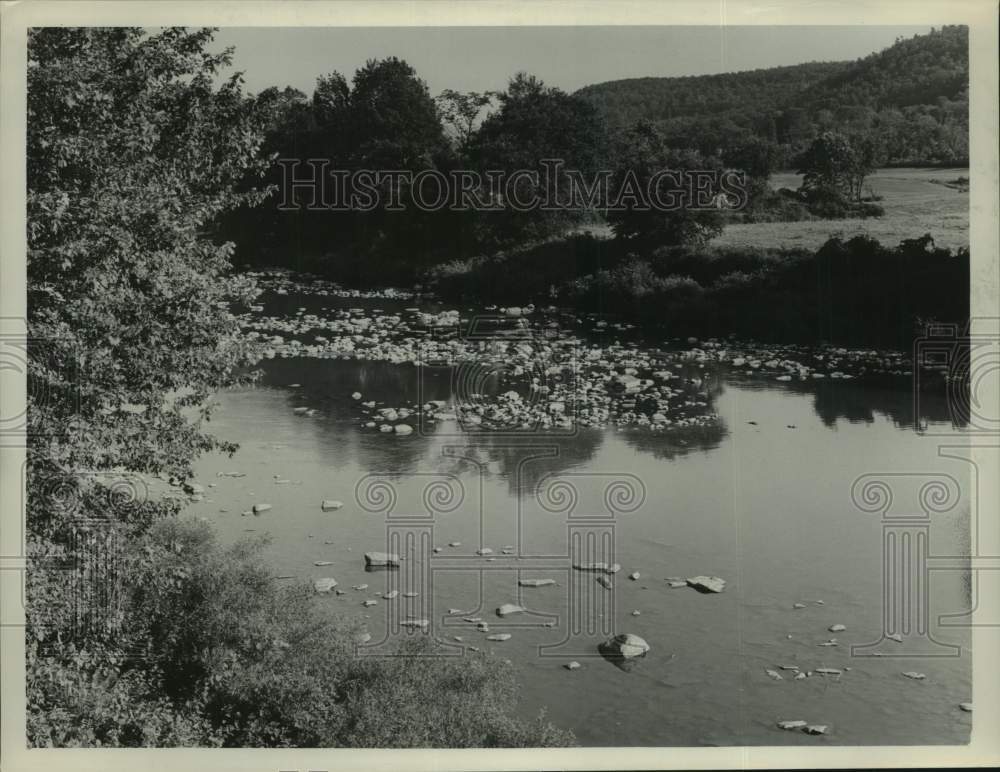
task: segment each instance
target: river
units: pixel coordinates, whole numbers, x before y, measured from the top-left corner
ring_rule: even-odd
[[[362,401],[393,406],[440,400],[452,408],[454,381],[448,369],[352,359],[279,356],[265,361],[259,384],[224,391],[209,429],[242,446],[233,458],[212,455],[199,461],[196,478],[212,487],[187,511],[211,519],[224,542],[266,533],[271,538],[264,554],[281,582],[335,577],[342,594],[322,598],[332,613],[362,616],[373,638],[364,651],[377,654],[393,635],[434,634],[446,656],[473,656],[470,646],[508,658],[515,664],[524,716],[546,709],[549,720],[574,731],[580,743],[589,746],[907,744],[967,743],[972,717],[957,706],[972,699],[968,629],[938,624],[940,614],[959,614],[970,606],[968,572],[935,570],[923,591],[931,619],[929,631],[861,650],[882,637],[886,530],[880,513],[851,496],[857,479],[876,472],[893,485],[944,476],[959,482],[957,497],[929,521],[930,556],[969,554],[968,463],[939,454],[936,432],[952,428],[943,395],[923,394],[916,407],[906,381],[756,379],[699,366],[697,375],[718,421],[667,432],[639,426],[596,425],[525,433],[464,431],[448,414],[404,437],[371,429]],[[305,309],[320,316],[348,306],[399,310],[415,301],[338,299],[294,294],[261,298],[269,314]],[[652,649],[629,669],[597,656],[596,644],[611,632],[639,634]],[[400,571],[367,572],[362,554],[386,548],[389,531],[403,539],[405,561]],[[620,563],[608,590],[570,564],[583,558]],[[669,583],[696,575],[721,576],[727,587],[717,595]],[[779,729],[783,719],[827,726],[823,736]],[[510,640],[492,642],[464,617],[480,617]],[[431,621],[429,631],[399,629],[406,616]],[[494,610],[503,603],[519,603],[527,611],[500,619]],[[552,578],[550,586],[519,587],[518,578]],[[255,502],[273,505],[259,516],[244,514]],[[321,500],[343,501],[343,508],[321,512]],[[899,657],[904,650],[947,655]],[[392,588],[417,596],[380,597]],[[815,668],[839,669],[840,674],[820,675]]]

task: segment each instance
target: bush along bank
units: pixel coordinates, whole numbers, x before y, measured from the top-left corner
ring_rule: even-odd
[[[583,235],[487,257],[478,257],[441,265],[428,272],[426,283],[448,302],[519,303],[542,302],[571,307],[575,312],[613,315],[627,321],[666,328],[674,335],[703,337],[736,335],[774,343],[807,343],[909,350],[926,321],[964,322],[969,316],[969,251],[937,248],[929,235],[890,247],[862,235],[846,241],[833,237],[817,251],[707,247],[664,247],[645,254],[630,252],[617,242]]]

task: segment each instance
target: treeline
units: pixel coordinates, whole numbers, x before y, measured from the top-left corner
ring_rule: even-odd
[[[293,89],[268,89],[252,100],[252,107],[266,122],[265,152],[278,161],[266,174],[274,194],[223,217],[217,234],[238,241],[240,262],[281,265],[320,273],[352,285],[412,284],[429,267],[465,255],[497,251],[549,239],[589,221],[607,224],[618,240],[636,250],[709,241],[731,220],[790,220],[819,217],[879,216],[881,208],[861,200],[861,183],[877,162],[877,146],[869,135],[821,134],[797,159],[806,178],[801,190],[777,194],[767,182],[782,160],[780,146],[746,131],[710,153],[674,141],[646,119],[625,127],[610,127],[591,104],[522,72],[513,77],[504,91],[485,93],[446,91],[434,98],[409,64],[392,57],[360,67],[350,83],[339,72],[320,78],[311,98]],[[419,195],[428,176],[433,187],[450,185],[445,206],[428,209]],[[455,206],[458,179],[470,180],[470,198]],[[367,191],[358,197],[353,181],[366,177]]]
[[[28,369],[26,671],[27,743],[32,747],[197,746],[230,747],[454,747],[566,745],[573,737],[544,722],[518,719],[512,666],[494,657],[358,657],[356,622],[334,616],[310,586],[282,587],[262,560],[259,542],[221,547],[204,521],[182,517],[182,501],[161,495],[167,479],[193,493],[192,465],[201,452],[235,452],[235,446],[207,432],[212,395],[258,358],[228,309],[254,302],[256,288],[231,270],[232,244],[212,239],[219,215],[241,204],[254,205],[262,194],[247,183],[267,174],[270,164],[262,141],[269,119],[258,100],[246,99],[238,76],[214,85],[230,56],[211,53],[212,31],[52,27],[32,29],[28,36],[27,209]],[[399,654],[435,654],[427,636],[417,636]]]
[[[671,142],[693,147],[710,153],[748,132],[779,146],[786,161],[803,151],[810,142],[825,131],[872,134],[879,138],[879,165],[968,165],[968,27],[946,26],[926,34],[898,40],[893,46],[854,62],[813,63],[736,73],[676,78],[644,78],[609,82],[585,87],[575,93],[595,106],[611,125],[629,125],[642,118],[652,121]]]
[[[662,247],[644,255],[623,248],[616,242],[580,235],[570,238],[442,265],[429,273],[430,286],[449,302],[526,303],[566,305],[578,313],[594,312],[629,320],[679,336],[735,336],[771,342],[818,343],[908,349],[928,322],[961,320],[969,317],[969,251],[937,248],[929,235],[891,247],[861,236],[845,241],[833,238],[816,251],[692,246]]]

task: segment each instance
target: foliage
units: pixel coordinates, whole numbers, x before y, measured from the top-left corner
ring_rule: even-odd
[[[936,248],[927,235],[890,248],[868,238],[830,239],[819,251],[689,245],[658,248],[647,254],[630,252],[622,243],[581,237],[548,243],[526,250],[452,264],[428,275],[435,289],[448,301],[570,303],[577,314],[591,312],[612,314],[667,331],[670,335],[723,336],[732,334],[776,342],[814,343],[824,341],[837,344],[908,348],[918,319],[961,321],[968,318],[969,252]],[[528,265],[546,266],[538,276]]]
[[[723,219],[719,210],[713,207],[707,208],[696,199],[693,174],[699,172],[720,173],[724,170],[718,158],[707,158],[695,151],[678,151],[667,147],[663,137],[649,122],[641,122],[623,137],[613,184],[617,194],[613,201],[625,208],[608,212],[607,218],[617,238],[643,248],[691,243],[702,244],[722,232]],[[656,195],[652,189],[657,188],[662,204],[670,195],[675,196],[680,205],[666,209],[652,201],[634,198],[634,190],[647,191],[646,196],[651,199]],[[664,170],[680,173],[679,179],[662,178],[659,184],[653,180]],[[708,192],[710,198],[719,192],[717,179]]]
[[[862,136],[851,138],[835,132],[828,131],[816,138],[801,157],[799,173],[804,175],[802,189],[808,193],[816,193],[829,198],[838,198],[860,203],[864,180],[875,169],[875,144],[871,138]]]
[[[476,131],[480,115],[492,105],[498,94],[492,91],[463,93],[447,88],[435,99],[442,121],[451,130],[458,153],[465,154]]]

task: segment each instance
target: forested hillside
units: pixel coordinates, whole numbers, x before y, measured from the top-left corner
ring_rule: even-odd
[[[675,78],[645,78],[615,81],[588,86],[575,93],[595,106],[611,126],[627,126],[642,118],[653,121],[675,145],[696,147],[707,154],[732,143],[732,138],[748,132],[781,145],[789,159],[824,130],[874,134],[880,142],[883,164],[965,164],[968,160],[968,29],[963,26],[950,26],[908,39],[899,39],[893,46],[854,62],[814,63],[745,72]]]

